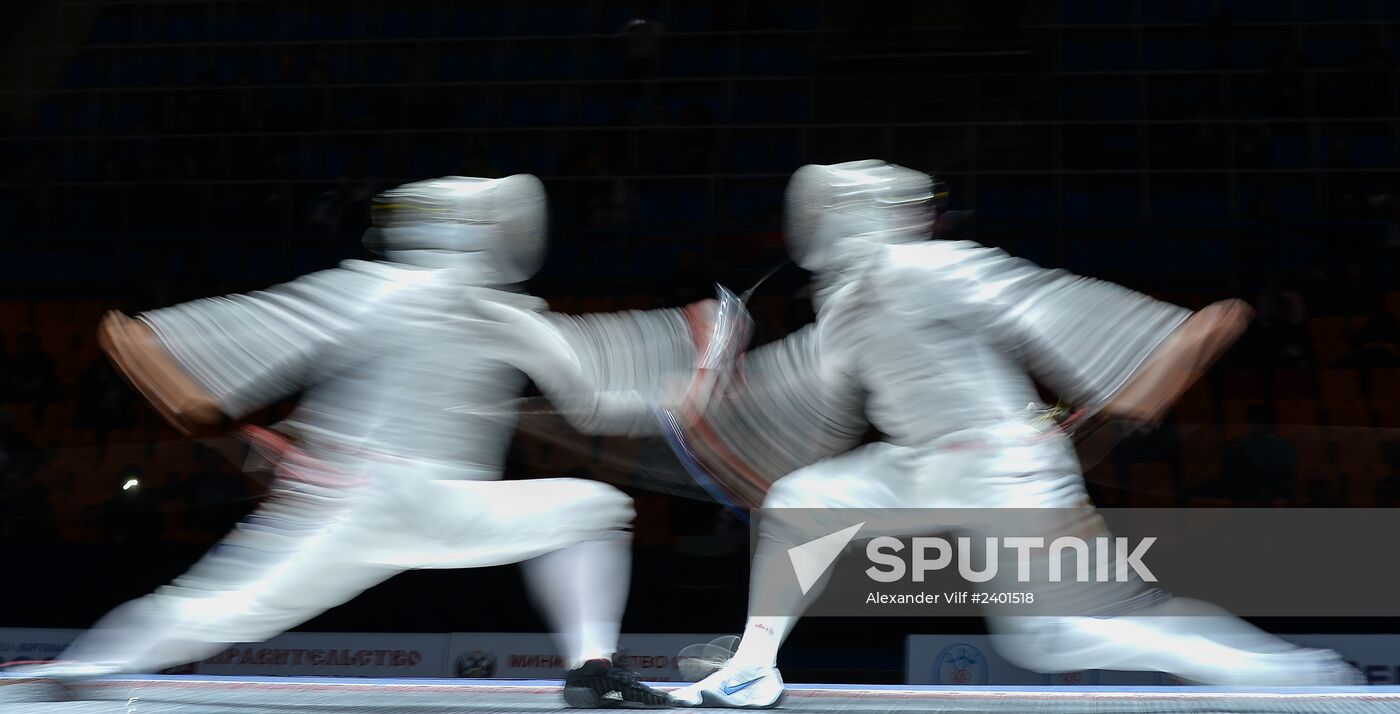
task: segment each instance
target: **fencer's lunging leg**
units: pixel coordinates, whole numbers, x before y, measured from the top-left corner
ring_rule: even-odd
[[[538,606],[542,609],[571,669],[591,660],[612,658],[617,650],[622,618],[628,596],[631,564],[631,537],[629,532],[618,530],[598,538],[538,557],[523,564],[527,584]]]

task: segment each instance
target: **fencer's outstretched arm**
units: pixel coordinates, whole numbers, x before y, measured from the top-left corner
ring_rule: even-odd
[[[98,343],[118,370],[172,426],[186,435],[192,435],[205,429],[216,427],[226,418],[213,395],[188,375],[162,346],[148,325],[114,310],[105,316],[98,329]]]
[[[411,305],[425,303],[409,295],[425,288],[411,281],[387,279],[407,272],[391,264],[348,261],[339,268],[317,272],[267,290],[199,300],[139,314],[136,320],[114,316],[104,323],[101,333],[104,345],[118,366],[169,421],[186,433],[243,416],[384,347],[382,325],[415,319]]]
[[[552,313],[492,300],[468,300],[463,318],[475,322],[476,343],[489,353],[528,374],[574,427],[586,433],[638,436],[660,432],[656,408],[683,411],[687,405],[705,402],[732,360],[745,345],[748,315],[737,300],[723,290],[720,298],[677,309],[633,311],[575,316]]]
[[[793,471],[856,446],[869,427],[864,411],[865,391],[838,355],[821,348],[818,325],[810,324],[780,339],[755,348],[744,356],[742,366],[707,404],[694,406],[700,410],[679,427],[691,456],[710,478],[720,483],[738,506],[758,507],[772,484]]]
[[[1035,376],[1079,407],[1155,422],[1195,378],[1238,337],[1248,319],[1248,309],[1236,302],[1224,303],[1192,316],[1192,312],[1110,283],[1038,266],[998,250],[967,241],[936,241],[892,246],[870,274],[878,296],[913,319],[953,321],[990,335],[1001,348],[1020,356]]]

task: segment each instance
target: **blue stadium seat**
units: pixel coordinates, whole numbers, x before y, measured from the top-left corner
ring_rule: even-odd
[[[617,117],[611,99],[597,96],[585,96],[582,100],[577,121],[585,125],[609,125],[617,122]]]
[[[1135,49],[1133,43],[1125,41],[1113,41],[1103,43],[1102,49],[1103,53],[1103,64],[1102,69],[1129,69],[1136,66]]]
[[[484,10],[470,5],[458,3],[454,5],[452,19],[448,24],[452,35],[463,37],[472,37],[485,35],[486,20]]]
[[[1363,20],[1372,19],[1371,4],[1370,0],[1297,0],[1299,20]]]
[[[106,77],[106,72],[108,65],[102,64],[90,58],[78,57],[69,62],[65,69],[65,83],[70,86],[83,87],[103,86],[107,84]]]
[[[1090,220],[1098,217],[1101,213],[1099,205],[1100,196],[1090,192],[1067,190],[1064,196],[1063,213],[1066,220]]]
[[[295,33],[299,37],[309,39],[327,39],[340,37],[340,30],[338,16],[329,12],[313,10],[305,19]]]
[[[1054,194],[1050,188],[1025,188],[1020,191],[1019,210],[1022,218],[1041,219],[1054,217],[1056,212]]]
[[[173,43],[187,43],[201,39],[202,35],[199,21],[196,17],[180,15],[169,18],[166,25],[163,39]]]
[[[438,76],[441,81],[459,81],[469,76],[468,69],[470,59],[461,51],[446,51],[439,56],[438,65]]]
[[[129,42],[134,35],[131,19],[118,14],[105,14],[98,18],[94,25],[91,41],[97,44],[119,44]]]
[[[1385,166],[1392,165],[1395,161],[1394,143],[1390,137],[1382,135],[1354,136],[1350,141],[1350,155],[1352,162],[1360,166]]]
[[[1280,167],[1293,167],[1306,165],[1308,149],[1306,136],[1278,136],[1273,139],[1271,147],[1271,153],[1273,164]]]
[[[745,74],[757,76],[762,75],[775,75],[781,73],[779,57],[780,53],[776,48],[753,47],[742,53],[745,57],[741,64],[745,71]]]
[[[713,10],[711,6],[705,3],[687,3],[680,8],[680,20],[676,29],[687,32],[700,32],[712,29],[713,17]]]
[[[1148,23],[1169,23],[1200,22],[1208,19],[1212,11],[1212,0],[1143,0],[1141,7],[1143,20]]]
[[[400,79],[402,61],[400,56],[392,54],[374,54],[368,58],[366,70],[367,79],[371,82],[392,82]]]
[[[643,224],[660,225],[669,224],[675,220],[672,206],[675,196],[671,191],[664,189],[643,189],[638,192],[638,203],[640,218]]]
[[[816,29],[822,27],[822,19],[821,4],[809,0],[806,2],[788,3],[788,18],[791,29]]]
[[[1292,19],[1292,7],[1293,3],[1274,0],[1222,0],[1222,9],[1231,12],[1237,21],[1252,22],[1286,21]]]
[[[674,209],[676,222],[692,224],[699,224],[709,219],[710,212],[709,199],[709,192],[704,190],[684,190],[679,193]]]
[[[1279,216],[1294,218],[1310,217],[1316,214],[1316,194],[1312,189],[1301,187],[1287,187],[1277,190],[1274,202],[1275,210]]]
[[[1178,194],[1163,192],[1155,192],[1151,199],[1152,210],[1154,218],[1177,218],[1189,216],[1189,203],[1186,197]]]
[[[1238,69],[1255,69],[1265,67],[1268,58],[1278,49],[1277,43],[1264,43],[1249,39],[1238,39],[1231,42],[1228,47],[1228,55],[1231,68]]]
[[[1143,45],[1143,65],[1145,69],[1209,69],[1212,62],[1211,54],[1212,50],[1211,44],[1192,40],[1174,39],[1172,40],[1144,40]]]
[[[689,47],[676,48],[668,53],[669,67],[670,74],[681,77],[697,76],[704,73],[700,49]]]
[[[1101,210],[1104,217],[1119,220],[1132,220],[1138,218],[1139,210],[1139,192],[1135,189],[1111,189],[1104,193]]]
[[[518,12],[514,7],[498,7],[488,11],[485,16],[485,28],[486,34],[497,36],[519,35],[521,31]]]
[[[1227,211],[1227,201],[1224,191],[1194,191],[1189,197],[1189,209],[1191,217],[1202,218],[1223,218]]]
[[[1337,67],[1345,65],[1348,61],[1360,48],[1359,44],[1353,40],[1342,40],[1311,38],[1306,45],[1306,54],[1313,65],[1321,67]]]
[[[398,10],[390,9],[383,12],[376,36],[390,38],[415,37],[418,31],[417,23],[418,13],[411,13],[405,10]]]

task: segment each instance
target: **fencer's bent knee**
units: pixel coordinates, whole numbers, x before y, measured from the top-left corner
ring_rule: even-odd
[[[627,529],[635,518],[635,508],[633,499],[615,487],[595,481],[580,481],[571,487],[579,489],[579,494],[575,512],[593,528],[605,531]]]

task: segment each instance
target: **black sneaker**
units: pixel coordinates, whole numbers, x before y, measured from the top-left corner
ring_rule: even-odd
[[[665,707],[671,704],[670,697],[641,683],[636,673],[626,668],[623,660],[619,657],[618,664],[608,660],[590,660],[567,673],[563,692],[565,703],[572,708],[607,708],[621,706],[625,703],[643,707]]]

